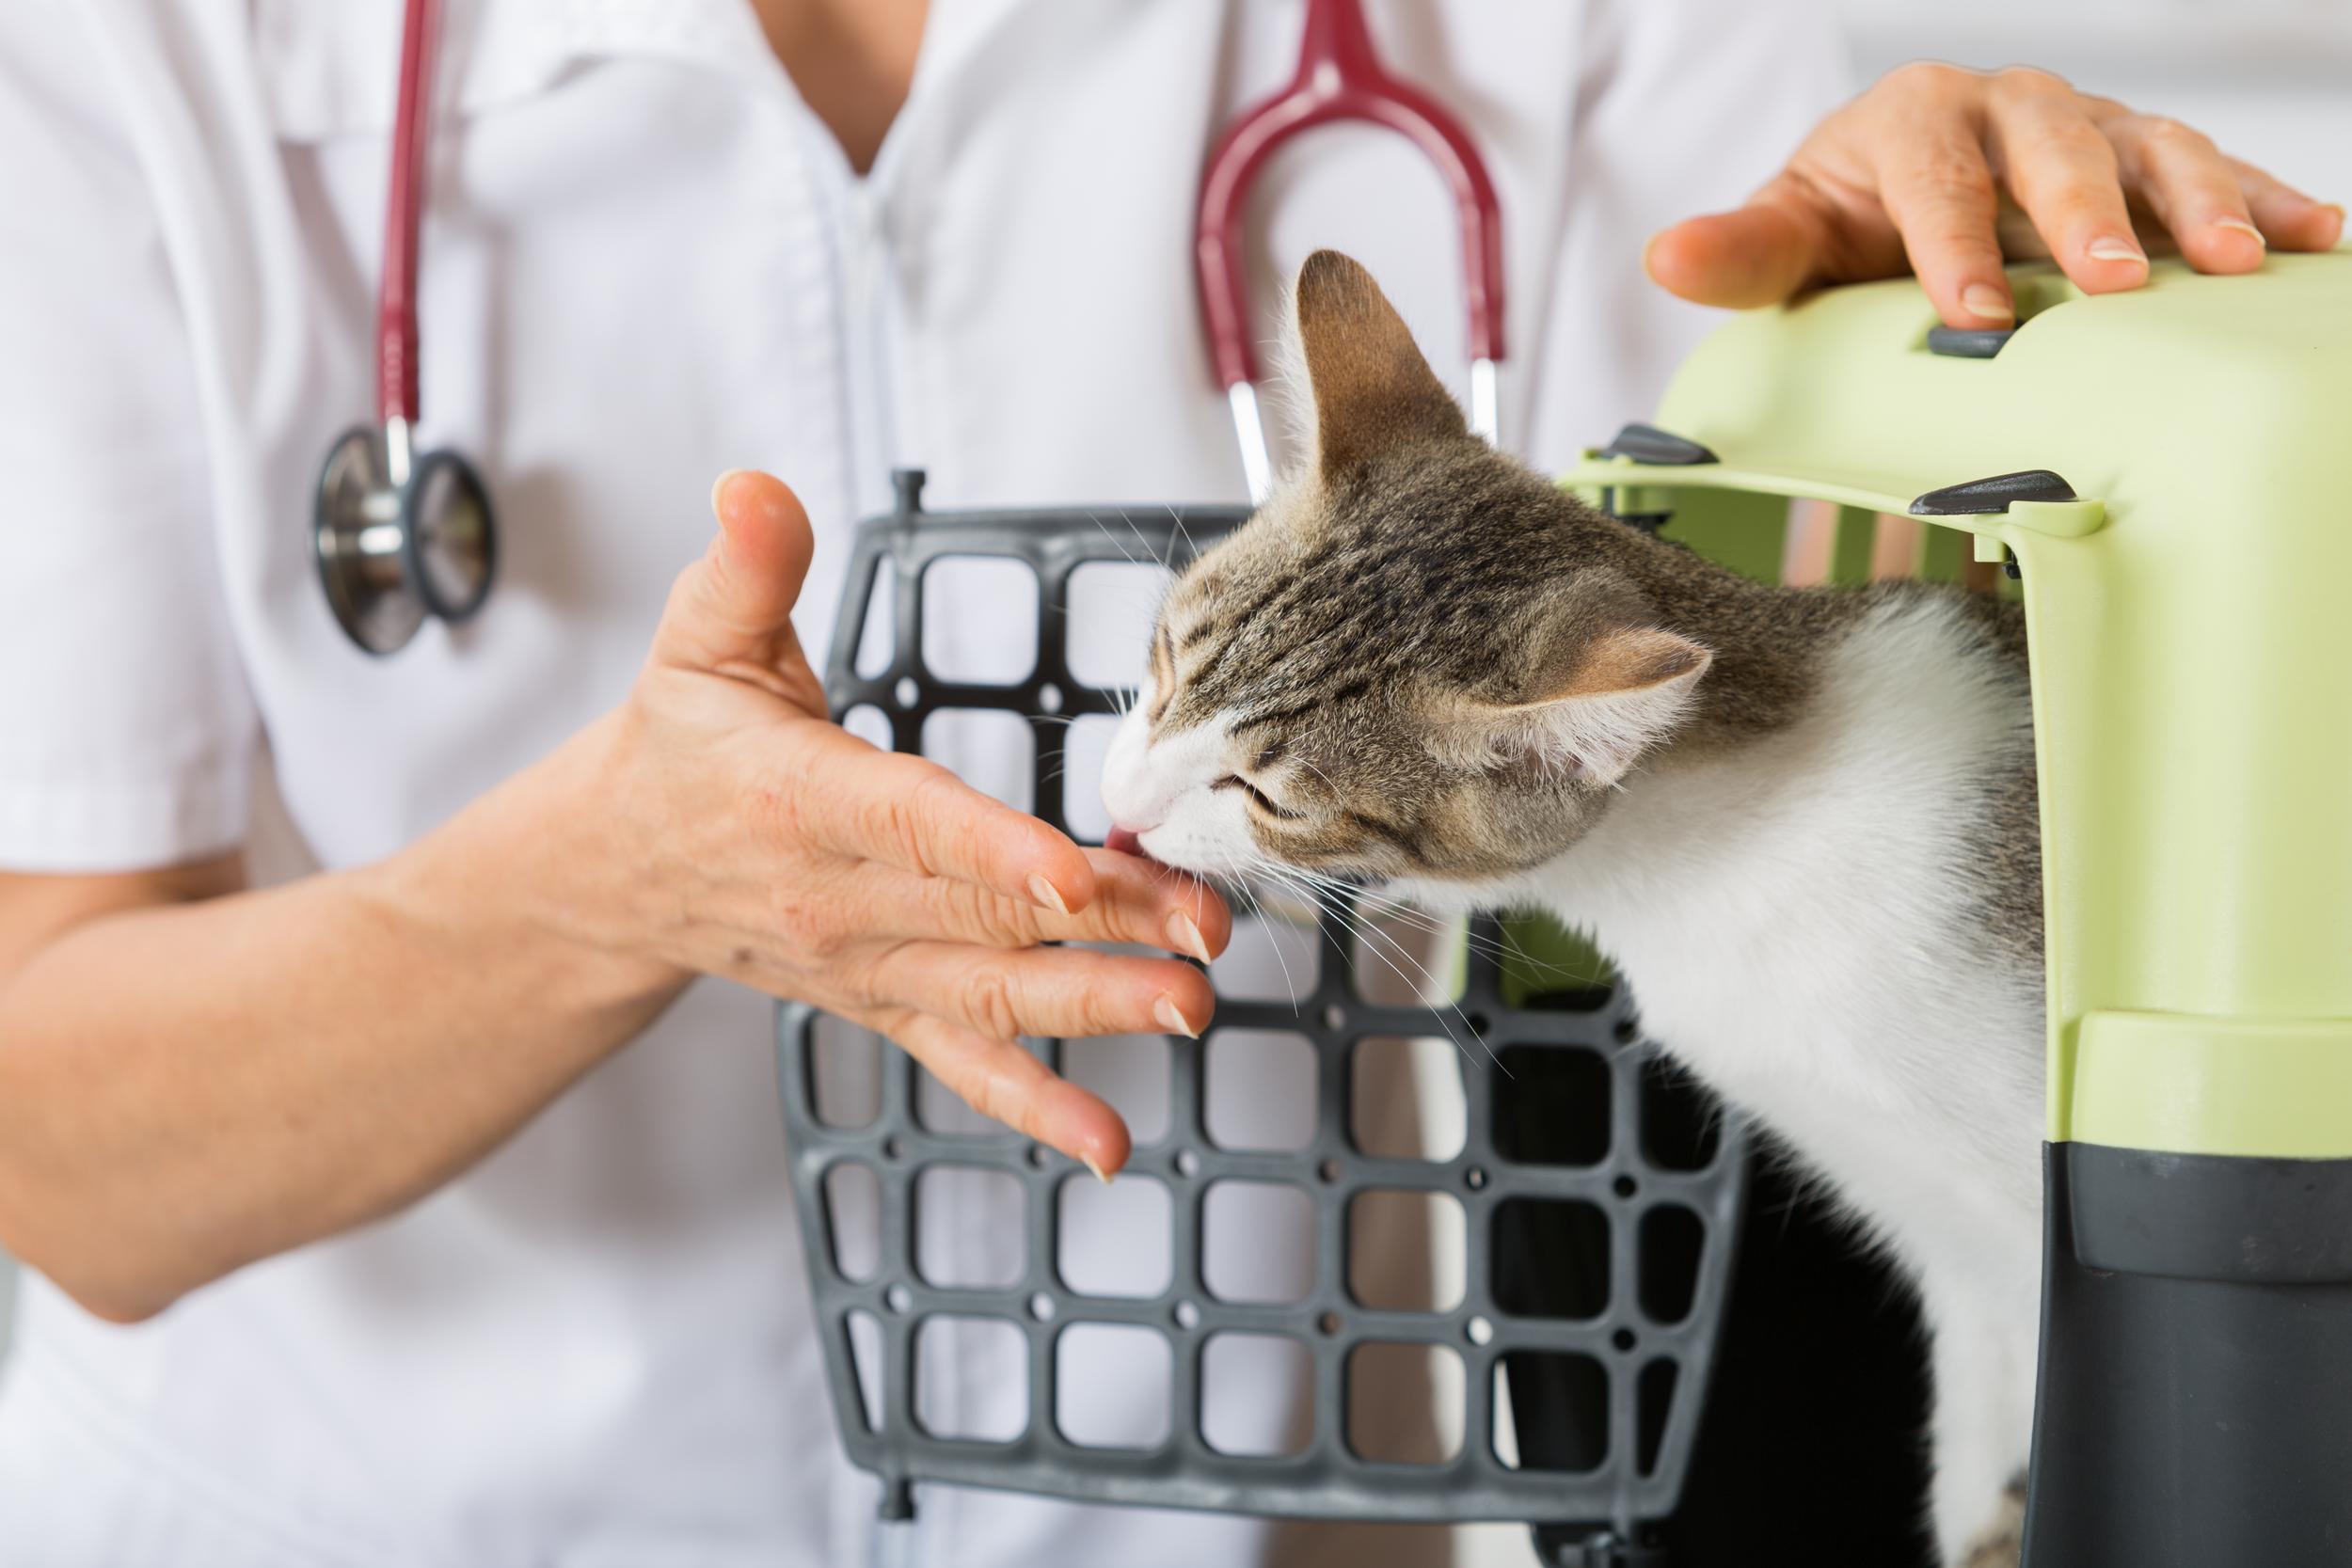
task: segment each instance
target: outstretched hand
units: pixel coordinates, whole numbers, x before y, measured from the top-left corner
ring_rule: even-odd
[[[722,478],[712,497],[721,531],[706,556],[679,577],[637,686],[609,724],[597,776],[616,842],[631,847],[624,884],[586,906],[611,911],[592,940],[819,1006],[897,1040],[976,1109],[1106,1173],[1125,1162],[1129,1133],[1106,1102],[1048,1071],[1018,1037],[1199,1031],[1210,1019],[1214,996],[1203,974],[1181,961],[1039,944],[1075,942],[1149,944],[1206,961],[1231,936],[1230,913],[1206,886],[1128,855],[1083,848],[1044,822],[998,803],[930,761],[881,751],[834,725],[789,621],[814,548],[805,515],[788,487],[766,475],[740,471]]]

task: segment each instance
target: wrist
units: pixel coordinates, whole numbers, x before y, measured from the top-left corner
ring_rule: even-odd
[[[438,930],[477,961],[486,952],[531,969],[552,1005],[580,1011],[647,1014],[664,1005],[694,976],[691,971],[665,961],[634,940],[625,899],[626,873],[612,863],[621,849],[607,809],[613,799],[609,773],[618,719],[610,714],[573,736],[555,752],[482,797],[435,832],[363,872],[370,894],[408,919]]]

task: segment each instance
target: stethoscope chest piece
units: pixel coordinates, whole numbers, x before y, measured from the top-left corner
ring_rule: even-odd
[[[405,421],[381,427],[357,426],[333,445],[320,475],[313,538],[315,563],[335,621],[356,644],[373,655],[389,655],[408,643],[428,615],[455,624],[478,611],[489,593],[496,563],[495,528],[485,488],[470,466],[453,451],[436,451],[410,461]]]

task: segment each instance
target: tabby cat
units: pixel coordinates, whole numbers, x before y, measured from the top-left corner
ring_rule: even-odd
[[[2042,930],[2024,628],[2014,606],[1924,582],[1820,590],[1758,585],[1592,510],[1475,436],[1371,277],[1346,257],[1322,251],[1300,273],[1294,323],[1312,404],[1311,451],[1248,523],[1200,558],[1171,589],[1153,629],[1149,684],[1110,747],[1103,793],[1120,837],[1168,865],[1244,880],[1272,871],[1374,881],[1435,910],[1537,909],[1595,935],[1630,984],[1650,1036],[1796,1150],[1917,1284],[1933,1335],[1933,1533],[1947,1563],[2014,1560],[2016,1482],[2028,1452],[2039,1286]]]

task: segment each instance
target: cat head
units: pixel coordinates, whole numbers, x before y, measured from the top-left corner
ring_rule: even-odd
[[[1162,863],[1202,873],[1241,877],[1272,865],[1353,879],[1472,882],[1502,877],[1555,857],[1589,831],[1639,765],[1683,720],[1711,659],[1708,649],[1664,627],[1639,586],[1634,551],[1663,548],[1588,509],[1474,435],[1371,277],[1352,260],[1327,250],[1309,258],[1297,282],[1294,328],[1312,402],[1311,451],[1249,521],[1200,558],[1170,589],[1152,633],[1149,675],[1106,757],[1103,794],[1113,820]]]

